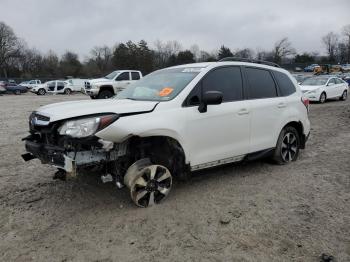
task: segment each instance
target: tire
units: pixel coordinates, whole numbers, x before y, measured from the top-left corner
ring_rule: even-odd
[[[97,98],[96,96],[90,96],[91,100],[92,98],[93,100]]]
[[[124,184],[129,188],[132,201],[139,207],[149,207],[159,203],[166,198],[170,191],[172,186],[172,176],[169,170],[165,167],[161,165],[155,164],[150,163],[149,159],[142,159],[137,161],[132,165],[128,169],[126,174],[124,178]]]
[[[345,101],[347,98],[347,90],[344,90],[342,96],[341,95],[340,100]]]
[[[281,132],[278,139],[275,151],[272,158],[275,163],[282,165],[287,164],[291,162],[296,160],[298,158],[300,146],[301,142],[299,133],[298,132],[295,128],[291,126],[286,126]]]
[[[68,88],[64,90],[64,94],[69,95],[72,93],[72,90]]]
[[[20,95],[21,93],[21,91],[19,90],[15,90],[14,93],[16,95]]]
[[[46,90],[42,88],[40,88],[37,93],[37,95],[45,95],[46,94]]]
[[[319,101],[321,104],[325,103],[327,99],[327,96],[325,92],[322,92],[320,96]]]
[[[114,95],[111,91],[107,90],[104,90],[100,92],[97,97],[99,99],[107,99],[113,96]]]

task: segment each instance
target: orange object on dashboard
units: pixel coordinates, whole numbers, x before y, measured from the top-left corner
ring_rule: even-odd
[[[169,87],[167,87],[163,88],[160,92],[159,90],[159,96],[163,97],[166,96],[167,96],[173,92],[173,88]]]

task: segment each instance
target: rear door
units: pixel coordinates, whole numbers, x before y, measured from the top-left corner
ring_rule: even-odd
[[[342,96],[343,93],[346,88],[347,84],[345,82],[338,78],[335,78],[337,88],[336,86],[336,94],[337,92],[336,96],[338,97]]]
[[[276,146],[277,138],[281,130],[280,129],[284,119],[285,111],[288,110],[288,105],[285,97],[279,97],[276,83],[272,74],[268,69],[252,67],[245,67],[244,70],[246,79],[248,83],[248,96],[249,106],[251,113],[250,145],[250,153],[272,148]]]

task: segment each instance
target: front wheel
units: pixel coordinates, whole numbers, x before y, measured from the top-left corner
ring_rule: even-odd
[[[300,147],[300,137],[298,132],[295,128],[291,126],[286,126],[281,132],[279,136],[276,148],[274,152],[273,159],[276,163],[283,165],[283,164],[287,164],[291,162],[296,160],[298,156]]]
[[[37,93],[37,95],[45,95],[46,91],[44,90],[46,89],[40,88]]]
[[[108,90],[103,90],[105,91],[101,91],[98,95],[98,98],[101,99],[107,99],[113,96],[113,93],[112,92]]]
[[[340,96],[340,100],[345,101],[347,98],[347,90],[343,90],[345,91],[343,92],[341,98]]]
[[[319,101],[321,103],[325,103],[327,98],[326,93],[324,92],[322,92],[320,96]]]
[[[171,189],[172,185],[172,177],[170,171],[165,167],[161,165],[155,164],[150,163],[148,159],[143,159],[136,162],[131,166],[129,168],[124,178],[124,184],[130,189],[131,198],[136,205],[140,207],[149,207],[160,203],[169,193]]]

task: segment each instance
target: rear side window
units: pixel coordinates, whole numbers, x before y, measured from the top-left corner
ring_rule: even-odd
[[[344,82],[340,79],[336,78],[335,80],[337,84],[342,84]]]
[[[287,96],[292,94],[297,91],[296,90],[295,87],[293,83],[287,75],[283,73],[277,71],[273,71],[273,73],[277,82],[278,85],[282,96]]]
[[[333,83],[331,84],[336,84],[336,82],[334,78],[333,78],[329,80],[328,84]]]
[[[140,74],[137,72],[131,72],[132,78],[132,80],[139,80],[140,78]]]
[[[276,97],[277,95],[275,83],[270,72],[267,70],[255,68],[246,68],[246,76],[247,76],[250,88],[249,91],[249,98],[252,99],[269,98]]]
[[[209,72],[207,76],[203,79],[202,84],[202,93],[205,93],[207,91],[218,91],[222,92],[223,96],[223,102],[242,100],[243,95],[242,92],[242,80],[241,71],[239,67],[226,67],[222,68],[219,68],[213,71]]]

